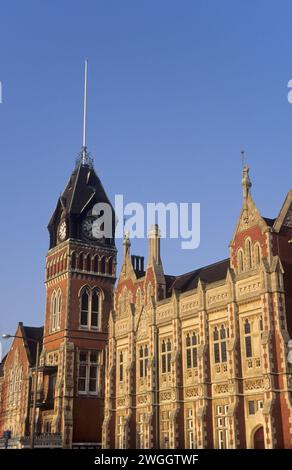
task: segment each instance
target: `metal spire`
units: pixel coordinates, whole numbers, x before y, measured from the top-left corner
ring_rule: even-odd
[[[82,155],[82,164],[86,163],[87,150],[86,141],[86,127],[87,107],[87,77],[88,61],[86,58],[85,63],[84,83],[84,100],[83,119],[83,136]]]
[[[93,159],[89,152],[87,151],[86,138],[86,132],[87,110],[87,77],[88,65],[88,61],[86,58],[85,62],[84,79],[84,92],[83,115],[83,135],[82,148],[76,159],[76,165],[77,167],[81,165],[86,165],[92,168],[93,168]]]

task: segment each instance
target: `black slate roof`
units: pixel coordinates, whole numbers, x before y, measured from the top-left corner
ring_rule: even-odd
[[[271,218],[262,217],[267,224],[267,225],[271,227],[273,226],[276,219],[275,218],[271,219]]]
[[[167,290],[169,293],[175,289],[181,292],[185,292],[196,288],[198,284],[199,279],[206,284],[208,284],[222,280],[226,279],[227,271],[230,265],[230,258],[223,260],[195,270],[185,274],[178,276],[166,276],[167,285],[169,286]]]
[[[106,203],[110,204],[110,202],[99,178],[91,166],[79,164],[74,170],[65,189],[59,199],[55,210],[49,222],[48,227],[50,227],[54,222],[60,211],[63,209],[66,215],[67,214],[77,215],[83,212],[92,198],[96,202]]]
[[[36,361],[36,351],[37,345],[35,341],[38,341],[40,344],[40,350],[43,338],[43,332],[44,328],[42,327],[37,327],[23,326],[23,331],[24,337],[27,342],[29,351],[30,358],[30,363],[31,365],[35,365]]]

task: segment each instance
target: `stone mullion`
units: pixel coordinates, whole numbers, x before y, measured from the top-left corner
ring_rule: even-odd
[[[156,429],[156,412],[158,415],[158,402],[157,398],[158,388],[158,383],[156,383],[156,372],[158,376],[159,371],[157,370],[158,362],[158,358],[156,354],[156,346],[155,346],[157,335],[157,327],[153,324],[151,327],[150,341],[149,346],[149,361],[147,379],[148,387],[146,388],[150,391],[149,410],[148,433],[148,447],[151,448],[155,447],[155,437],[157,438],[158,429]]]
[[[271,344],[271,338],[274,332],[273,309],[273,300],[272,295],[268,292],[262,295],[263,313],[262,319],[263,321],[262,350],[262,367],[265,384],[264,396],[265,400],[263,412],[264,421],[265,448],[274,448],[272,417],[271,413],[273,404],[275,398],[272,390],[273,386],[273,381],[271,373],[273,369],[273,356]]]
[[[179,398],[179,387],[181,383],[180,379],[181,369],[180,371],[181,355],[180,328],[180,322],[178,318],[175,318],[172,323],[173,329],[173,350],[174,352],[173,361],[171,387],[171,394],[173,402],[174,408],[172,415],[173,419],[172,418],[171,440],[172,448],[179,448],[179,432],[180,432],[177,420],[178,420],[180,408]]]
[[[135,337],[133,331],[131,331],[128,336],[128,364],[126,367],[127,375],[125,395],[126,399],[126,414],[127,416],[125,426],[125,437],[127,444],[127,448],[131,448],[131,429],[130,422],[132,418],[133,412],[133,395],[135,391],[133,386],[134,384],[134,378],[133,374],[135,373]]]
[[[198,354],[198,383],[199,397],[196,409],[196,430],[197,448],[205,448],[209,439],[207,435],[206,415],[207,407],[212,407],[212,401],[208,402],[208,397],[211,397],[211,384],[210,367],[208,355],[208,348],[209,340],[207,311],[204,309],[198,313],[199,323],[199,332],[200,344]]]
[[[238,435],[237,424],[236,420],[237,410],[239,403],[238,389],[239,385],[238,380],[239,373],[237,361],[237,357],[240,357],[240,351],[238,317],[237,313],[238,311],[236,302],[232,302],[227,305],[229,330],[230,332],[227,350],[228,355],[227,360],[228,358],[228,384],[229,406],[228,418],[229,440],[229,447],[233,449],[237,448],[237,444],[240,439]]]
[[[63,386],[63,431],[62,435],[63,441],[63,448],[72,448],[73,426],[73,409],[74,387],[74,344],[72,343],[66,342],[64,346],[64,358],[65,368],[63,378],[64,381]]]
[[[115,342],[114,338],[110,338],[108,345],[108,373],[106,374],[105,385],[105,414],[102,433],[102,442],[103,448],[108,448],[115,444],[111,443],[110,428],[111,421],[112,422],[115,427],[115,412],[113,412],[113,405],[112,401],[114,400],[113,393],[114,395],[115,386],[114,382],[115,378]]]

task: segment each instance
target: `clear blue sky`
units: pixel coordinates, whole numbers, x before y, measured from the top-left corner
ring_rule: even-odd
[[[195,251],[180,251],[180,241],[163,241],[162,254],[166,273],[177,274],[228,257],[228,247],[241,206],[241,148],[246,150],[253,186],[253,196],[263,215],[272,217],[276,215],[291,184],[292,126],[292,107],[287,100],[287,81],[292,78],[292,2],[194,0],[174,1],[169,0],[21,1],[10,0],[1,3],[0,24],[0,78],[3,88],[3,102],[0,106],[1,210],[0,332],[14,332],[18,321],[39,326],[44,318],[44,263],[49,240],[46,226],[57,199],[73,168],[75,158],[81,147],[83,68],[84,57],[89,58],[88,146],[95,159],[95,167],[111,198],[117,193],[124,193],[126,201],[201,202],[201,246]],[[147,242],[133,241],[133,252],[145,255]]]

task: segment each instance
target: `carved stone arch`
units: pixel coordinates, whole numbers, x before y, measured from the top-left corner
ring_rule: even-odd
[[[252,430],[251,435],[251,447],[254,449],[265,449],[265,445],[264,428],[263,423],[259,424]]]
[[[105,294],[103,289],[99,286],[94,286],[91,288],[92,292],[94,291],[98,291],[99,295],[100,295],[102,300],[104,301],[105,299]]]
[[[85,285],[81,286],[78,292],[78,298],[80,298],[84,290],[88,289],[89,293],[91,290],[91,286],[88,284],[83,284]]]

